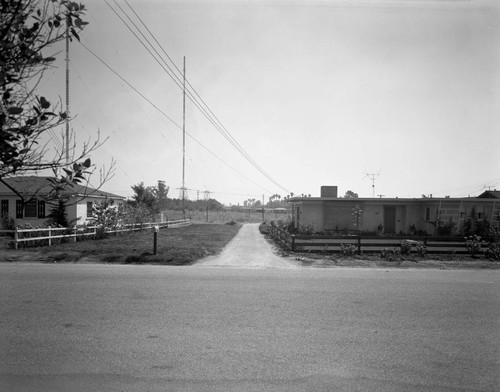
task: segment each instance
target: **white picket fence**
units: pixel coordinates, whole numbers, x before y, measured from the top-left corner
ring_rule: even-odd
[[[12,243],[15,249],[19,249],[19,244],[34,241],[48,240],[48,246],[51,246],[54,239],[58,239],[69,238],[76,242],[78,238],[86,238],[84,237],[96,238],[99,226],[84,226],[78,227],[76,226],[72,228],[51,228],[51,227],[32,229],[25,229],[17,228],[14,230],[0,230],[0,235],[8,235],[13,237]],[[125,224],[112,230],[104,230],[105,234],[130,232],[151,229],[155,227],[161,228],[186,226],[191,224],[190,219],[182,219],[163,222],[154,222],[130,224]],[[25,235],[28,233],[29,237]]]

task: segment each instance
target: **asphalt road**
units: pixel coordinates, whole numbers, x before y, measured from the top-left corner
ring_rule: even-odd
[[[0,391],[399,391],[500,391],[500,327],[499,271],[469,271],[354,269],[291,269],[85,265],[71,264],[4,264],[0,265]]]

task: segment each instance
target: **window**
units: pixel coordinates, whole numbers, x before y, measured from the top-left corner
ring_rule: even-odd
[[[87,202],[87,217],[92,217],[93,215],[93,202],[89,201],[91,202]]]
[[[3,215],[4,214],[8,215],[9,211],[9,200],[1,200],[1,209],[0,213]]]
[[[35,200],[31,200],[27,202],[26,201],[24,208],[24,217],[27,218],[36,218],[37,216],[37,201]]]
[[[29,218],[37,218],[41,219],[45,218],[46,209],[44,201],[31,200],[25,203],[21,200],[16,200],[16,219]]]
[[[43,201],[38,201],[38,218],[45,218],[45,202]]]
[[[22,200],[16,200],[16,218],[23,218],[24,214],[24,208]]]

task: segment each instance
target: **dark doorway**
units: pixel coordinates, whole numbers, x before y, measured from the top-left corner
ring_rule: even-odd
[[[395,233],[396,231],[396,207],[386,207],[388,206],[384,207],[384,233]]]

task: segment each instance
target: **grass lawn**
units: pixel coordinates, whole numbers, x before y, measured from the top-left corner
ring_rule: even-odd
[[[158,233],[158,250],[157,255],[153,255],[153,232],[149,230],[139,232],[114,235],[101,240],[89,240],[44,247],[2,251],[1,261],[64,262],[111,263],[121,263],[175,265],[188,265],[206,256],[218,254],[240,229],[241,225],[203,224],[193,224],[183,227],[163,229]]]

